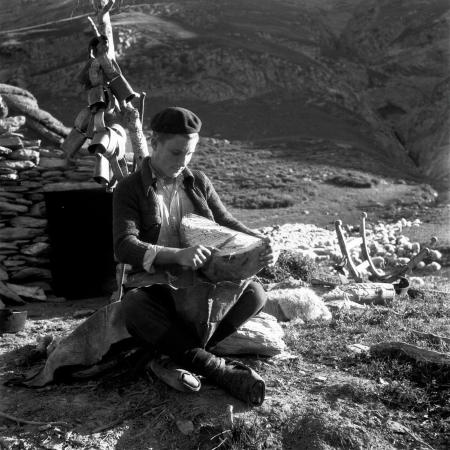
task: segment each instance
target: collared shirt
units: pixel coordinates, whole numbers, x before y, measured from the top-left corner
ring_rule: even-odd
[[[194,212],[194,205],[186,193],[183,182],[183,176],[181,175],[173,179],[165,179],[157,175],[150,162],[150,166],[154,178],[156,178],[156,187],[155,191],[161,217],[161,227],[157,243],[155,244],[149,244],[144,256],[143,267],[147,272],[154,273],[153,262],[159,252],[163,247],[180,248],[181,246],[179,231],[181,220],[184,215]]]

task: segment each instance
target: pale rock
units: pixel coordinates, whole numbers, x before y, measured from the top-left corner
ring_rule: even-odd
[[[13,268],[22,266],[26,264],[27,263],[23,260],[16,260],[8,259],[4,261],[3,260],[3,265],[9,268]]]
[[[0,146],[2,147],[6,147],[12,150],[13,150],[25,147],[24,146],[21,138],[17,136],[7,135],[0,135]]]
[[[38,151],[40,151],[41,157],[52,158],[62,159],[65,158],[65,154],[64,151],[56,149],[48,149],[42,148]]]
[[[48,236],[44,235],[43,236],[39,236],[33,239],[34,244],[35,243],[40,242],[48,242],[49,240]]]
[[[9,275],[8,275],[7,271],[0,266],[0,281],[4,281],[9,279]]]
[[[33,202],[22,198],[19,198],[15,200],[16,203],[28,206],[30,206],[34,203]]]
[[[16,227],[11,228],[6,228],[0,229],[0,242],[11,241],[21,240],[32,239],[40,234],[40,230],[30,228]]]
[[[409,280],[411,286],[417,288],[423,287],[425,283],[425,281],[420,277],[410,277]]]
[[[442,253],[440,251],[432,249],[432,251],[431,249],[429,255],[434,261],[438,261],[442,259]]]
[[[1,281],[0,282],[0,297],[3,302],[8,305],[22,305],[26,303],[19,297],[19,296],[16,292],[9,288],[6,284]]]
[[[63,159],[44,156],[42,156],[43,154],[41,150],[41,156],[39,166],[43,168],[66,168],[67,166],[67,162]]]
[[[47,224],[47,219],[43,219],[29,216],[19,216],[12,219],[11,218],[10,224],[14,227],[44,228]]]
[[[311,288],[304,287],[298,288],[276,289],[267,292],[267,300],[264,311],[275,316],[278,320],[282,321],[295,320],[299,319],[306,322],[317,321],[329,321],[332,317],[330,312],[324,302]]]
[[[5,283],[7,287],[13,291],[18,295],[25,298],[41,301],[45,301],[47,298],[42,288],[38,286],[27,286],[19,285],[11,283]]]
[[[346,346],[347,349],[354,353],[359,354],[368,353],[370,349],[370,347],[362,344],[350,344]]]
[[[7,147],[0,146],[0,156],[8,156],[11,152],[12,154],[12,150],[9,148],[5,148]]]
[[[14,169],[9,167],[0,167],[0,174],[5,175],[14,174],[16,173],[17,175],[17,170]]]
[[[417,254],[418,253],[419,253],[421,248],[420,243],[416,242],[413,242],[411,245],[411,250],[412,252]]]
[[[177,420],[176,423],[177,427],[182,434],[185,435],[189,435],[193,433],[194,431],[194,425],[192,421],[190,420]]]
[[[44,195],[40,193],[33,193],[27,196],[31,201],[36,202],[40,202],[44,200]]]
[[[438,263],[434,261],[427,265],[426,264],[426,269],[432,271],[432,272],[439,271],[441,270],[442,266]]]
[[[47,281],[41,280],[34,280],[32,281],[23,281],[20,283],[22,286],[42,289],[45,292],[51,292],[52,289],[50,285]]]
[[[65,173],[59,170],[48,170],[50,171],[43,172],[41,175],[43,179],[58,177],[62,176]]]
[[[24,205],[14,204],[6,202],[0,201],[0,210],[3,212],[7,211],[21,213],[25,213],[28,211],[28,207]]]
[[[248,321],[234,333],[222,341],[214,348],[214,352],[221,355],[246,354],[257,354],[267,356],[273,356],[281,353],[285,350],[286,346],[283,340],[284,333],[281,327],[273,316],[264,313],[260,313]]]
[[[410,258],[404,257],[401,257],[397,258],[397,263],[400,265],[406,265],[410,260]]]
[[[22,182],[22,186],[26,187],[28,190],[31,189],[36,188],[40,188],[42,187],[42,183],[40,182],[26,180]]]
[[[11,276],[11,280],[15,282],[20,281],[26,280],[31,278],[34,279],[38,279],[51,280],[51,272],[49,269],[33,267],[26,267],[21,269],[16,272]]]
[[[15,160],[27,160],[31,161],[37,165],[38,164],[39,164],[40,155],[38,151],[27,149],[17,149],[19,150],[14,150],[9,156],[10,159]]]
[[[33,205],[29,213],[31,216],[41,218],[46,216],[46,209],[45,202],[43,201],[41,202],[39,202]]]
[[[0,167],[4,167],[19,171],[29,169],[35,167],[35,163],[31,161],[25,160],[27,161],[2,160],[4,161],[0,161]]]
[[[31,256],[41,256],[47,253],[49,248],[49,244],[44,242],[38,242],[40,243],[35,243],[29,246],[21,248],[21,253]]]
[[[19,177],[17,173],[11,173],[7,174],[0,174],[0,181],[8,182],[9,181],[17,181]]]

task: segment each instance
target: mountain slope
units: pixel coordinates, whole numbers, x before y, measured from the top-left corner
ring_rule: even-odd
[[[233,139],[278,142],[324,137],[329,140],[331,152],[343,143],[356,147],[355,159],[363,149],[371,158],[374,172],[383,170],[376,161],[383,161],[405,176],[418,176],[413,160],[436,178],[428,155],[436,151],[433,137],[433,150],[425,153],[420,139],[412,131],[412,124],[421,120],[420,112],[427,106],[427,96],[441,80],[443,72],[426,70],[434,49],[439,53],[444,32],[439,24],[448,9],[441,1],[426,2],[414,1],[414,16],[406,14],[408,3],[402,1],[371,0],[370,7],[353,0],[287,1],[265,0],[219,1],[192,0],[174,2],[124,1],[113,15],[117,51],[120,64],[135,89],[147,91],[149,95],[147,118],[161,107],[171,104],[182,104],[196,110],[205,120],[204,133]],[[61,116],[69,124],[78,110],[84,105],[85,95],[73,80],[86,58],[86,46],[89,39],[89,26],[84,14],[89,11],[89,2],[25,1],[26,18],[22,20],[14,6],[3,0],[0,7],[8,12],[0,18],[2,41],[0,53],[0,81],[23,84],[33,91],[46,108]],[[430,29],[434,31],[423,52],[423,65],[414,63],[416,41]],[[393,32],[400,16],[402,28]],[[417,76],[418,64],[423,69]]]

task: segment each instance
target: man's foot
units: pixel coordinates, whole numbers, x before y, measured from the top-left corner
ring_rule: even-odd
[[[205,377],[215,384],[221,387],[237,398],[253,406],[258,406],[263,403],[265,396],[265,384],[262,378],[251,368],[238,361],[227,360],[202,349],[195,349],[191,364],[186,365]]]
[[[220,358],[221,362],[218,368],[211,373],[209,377],[214,383],[226,390],[234,396],[253,406],[259,406],[263,403],[265,396],[265,381],[254,370],[240,362],[233,360],[230,361]]]
[[[198,392],[201,387],[201,382],[199,378],[187,370],[180,368],[180,366],[175,364],[167,355],[153,358],[149,363],[148,366],[157,377],[168,385],[177,390],[183,392]]]

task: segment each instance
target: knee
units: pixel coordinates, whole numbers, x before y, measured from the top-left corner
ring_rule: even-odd
[[[265,305],[267,301],[267,295],[260,283],[253,281],[252,280],[246,288],[242,297],[244,297],[246,302],[251,303],[255,310],[261,310]]]
[[[122,308],[122,312],[127,323],[131,321],[135,318],[140,316],[142,308],[141,306],[147,297],[144,292],[139,289],[133,289],[125,294],[121,300]]]

